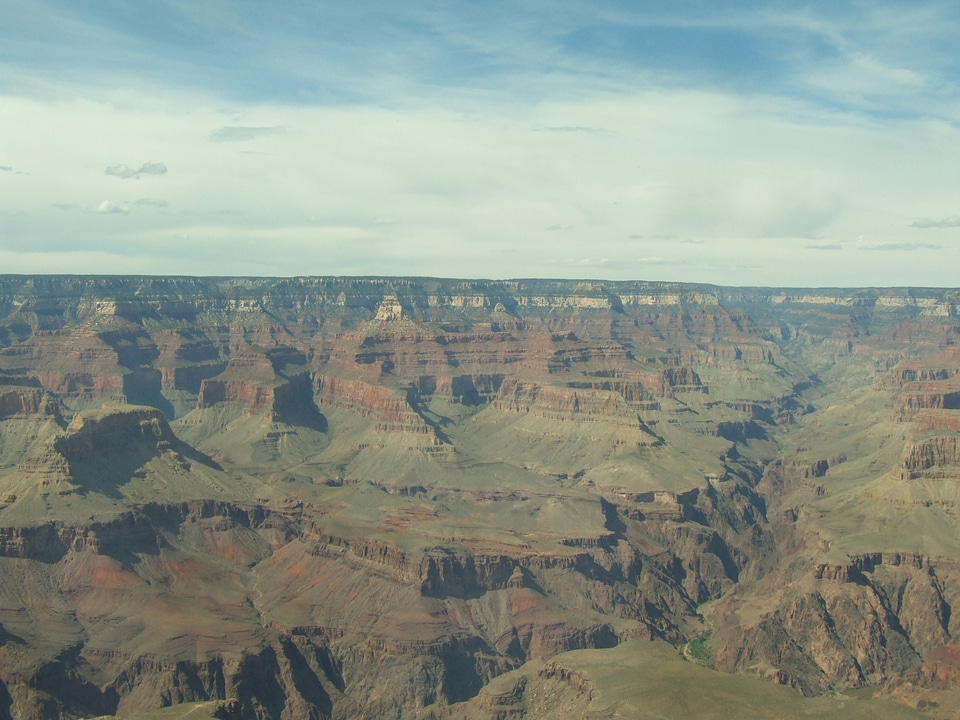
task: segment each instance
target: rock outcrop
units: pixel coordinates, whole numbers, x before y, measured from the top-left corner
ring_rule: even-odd
[[[617,711],[594,676],[553,658],[573,650],[612,651],[638,639],[673,645],[674,656],[819,694],[870,684],[911,707],[947,700],[959,685],[951,652],[960,628],[960,542],[955,523],[960,472],[960,323],[956,290],[790,290],[633,282],[483,281],[387,278],[109,278],[0,276],[0,718],[64,720],[95,715],[133,716],[177,703],[220,718],[460,717],[460,710],[502,717]]]

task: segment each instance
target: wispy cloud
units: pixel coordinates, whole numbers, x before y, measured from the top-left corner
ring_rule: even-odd
[[[909,226],[921,229],[932,229],[955,228],[960,227],[960,216],[950,216],[945,218],[936,219],[920,218],[913,221]]]
[[[128,214],[130,209],[125,206],[109,200],[104,200],[94,208],[94,212],[101,214]]]
[[[896,242],[894,243],[887,243],[861,246],[859,249],[869,251],[911,251],[926,250],[931,251],[944,249],[944,246],[940,245],[924,243],[904,242]]]
[[[117,177],[123,179],[139,179],[144,175],[162,175],[167,173],[168,169],[164,163],[160,162],[152,162],[148,161],[138,168],[134,169],[124,164],[119,164],[107,167],[104,171],[105,175]]]
[[[547,126],[539,129],[543,131],[555,133],[573,133],[596,134],[605,134],[611,132],[610,130],[599,127],[573,126]]]
[[[945,1],[785,4],[772,0],[662,4],[600,0],[590,5],[563,0],[495,5],[428,3],[274,3],[268,13],[251,3],[169,1],[151,4],[150,23],[137,13],[110,13],[101,4],[51,0],[14,0],[0,25],[0,82],[5,126],[17,128],[17,146],[4,150],[0,214],[18,213],[15,232],[0,232],[3,267],[75,267],[36,262],[40,246],[90,262],[113,258],[111,268],[176,268],[174,272],[385,273],[474,275],[591,274],[743,284],[954,284],[956,247],[904,242],[921,230],[960,227],[958,217],[943,217],[955,201],[953,170],[960,164],[959,9]],[[117,164],[91,176],[89,158],[163,158],[164,163]],[[840,248],[877,250],[828,268],[822,253]],[[142,191],[117,192],[117,180],[139,178],[164,191]],[[922,250],[924,263],[906,263],[901,252]],[[14,169],[30,168],[30,181],[19,182]]]
[[[544,261],[544,264],[550,265],[581,267],[604,267],[610,264],[611,260],[607,258],[568,258],[564,259],[549,259]]]
[[[276,126],[255,127],[249,126],[224,126],[212,132],[210,137],[213,142],[243,142],[263,137],[282,135],[287,131],[284,128]]]

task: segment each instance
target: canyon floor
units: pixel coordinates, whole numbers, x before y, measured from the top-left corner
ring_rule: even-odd
[[[930,289],[773,289],[633,282],[483,281],[400,278],[232,278],[0,276],[0,719],[117,717],[254,719],[333,718],[648,718],[957,717],[960,694],[960,530],[960,291]]]

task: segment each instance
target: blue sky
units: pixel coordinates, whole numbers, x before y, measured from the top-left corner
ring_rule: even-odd
[[[960,8],[953,2],[822,2],[417,2],[88,1],[6,0],[0,31],[0,272],[239,274],[378,274],[676,280],[742,285],[956,285],[960,258]]]

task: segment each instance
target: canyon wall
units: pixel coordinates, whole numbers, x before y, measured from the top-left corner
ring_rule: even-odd
[[[702,661],[731,673],[758,675],[810,695],[873,684],[908,705],[944,692],[960,597],[960,542],[954,518],[960,477],[960,325],[957,290],[728,288],[670,283],[529,280],[493,281],[387,278],[0,277],[0,719],[130,716],[172,704],[219,701],[243,718],[424,717],[477,699],[496,677],[575,649],[608,649],[639,637],[671,643],[680,657],[700,637]],[[570,693],[593,693],[593,680],[581,678]]]

